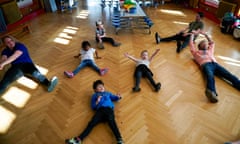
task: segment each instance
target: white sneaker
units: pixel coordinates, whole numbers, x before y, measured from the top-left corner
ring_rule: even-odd
[[[49,92],[53,91],[58,82],[58,79],[55,75],[51,80],[51,81],[48,87],[48,92]]]

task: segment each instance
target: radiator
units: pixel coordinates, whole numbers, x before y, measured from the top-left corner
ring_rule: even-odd
[[[223,1],[220,1],[217,11],[216,15],[217,15],[218,18],[222,18],[226,12],[230,12],[234,13],[235,9],[237,5],[236,4]]]

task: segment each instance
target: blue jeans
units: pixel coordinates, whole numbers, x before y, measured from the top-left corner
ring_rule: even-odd
[[[91,59],[87,60],[83,60],[73,72],[74,76],[75,75],[82,69],[87,66],[91,67],[96,71],[99,73],[100,73],[100,70],[93,60],[89,60]]]
[[[38,69],[37,69],[33,63],[23,63],[19,64],[13,64],[8,70],[5,74],[3,78],[0,82],[0,94],[2,94],[12,82],[16,81],[19,78],[23,76],[31,77],[33,79],[37,81],[46,86],[47,86],[51,83],[50,82],[45,76],[40,73]]]
[[[229,81],[232,86],[239,90],[240,90],[240,80],[223,67],[217,63],[215,62],[209,62],[207,63],[206,63],[201,66],[202,68],[202,70],[206,78],[207,82],[207,89],[208,89],[216,93],[217,95],[215,84],[214,75],[215,75],[225,80]]]

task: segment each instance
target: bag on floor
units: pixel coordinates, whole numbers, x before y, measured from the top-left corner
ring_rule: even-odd
[[[224,33],[232,33],[234,28],[233,27],[234,21],[235,23],[235,18],[232,12],[227,12],[224,14],[224,18],[223,16],[220,27],[221,28],[221,32]]]

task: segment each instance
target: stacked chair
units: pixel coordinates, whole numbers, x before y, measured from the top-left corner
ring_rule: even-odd
[[[118,7],[114,7],[113,10],[112,19],[111,17],[112,21],[112,24],[115,28],[115,33],[118,34],[118,31],[121,29],[147,29],[149,34],[151,34],[151,30],[150,30],[153,25],[154,24],[150,18],[146,16],[146,17],[136,19],[132,18],[127,18],[119,16],[121,15],[120,13],[120,9],[119,5],[115,5]]]

